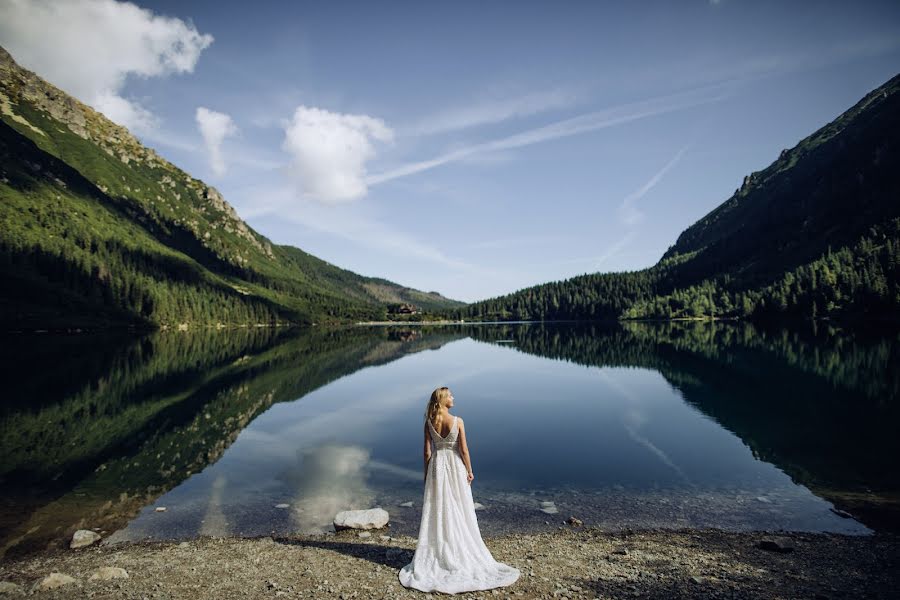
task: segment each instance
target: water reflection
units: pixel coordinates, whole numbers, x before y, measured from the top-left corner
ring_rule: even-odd
[[[371,455],[368,450],[358,446],[343,446],[335,444],[328,444],[315,448],[299,451],[296,466],[283,474],[284,483],[290,488],[295,490],[292,513],[294,530],[303,533],[319,532],[330,525],[337,513],[350,507],[369,507],[374,499],[374,495],[367,485],[365,468]]]
[[[548,516],[537,509],[544,500],[597,525],[702,525],[866,531],[828,511],[834,503],[876,528],[896,528],[900,442],[897,438],[900,347],[898,336],[832,329],[761,331],[745,324],[667,323],[614,326],[519,325],[352,329],[340,331],[261,330],[184,335],[172,332],[139,338],[23,337],[2,346],[2,370],[10,390],[0,410],[0,477],[5,489],[0,528],[3,555],[65,542],[76,528],[100,528],[113,539],[322,530],[340,509],[388,506],[396,530],[415,532],[421,495],[421,412],[429,391],[439,383],[452,385],[470,429],[477,472],[476,498],[488,507],[480,516],[484,528],[543,526]]]

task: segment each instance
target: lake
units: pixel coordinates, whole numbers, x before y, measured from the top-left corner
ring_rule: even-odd
[[[7,390],[2,408],[0,541],[4,557],[67,543],[76,528],[97,528],[108,541],[325,532],[338,510],[381,506],[390,512],[392,533],[417,534],[422,496],[422,430],[424,405],[435,386],[448,385],[456,397],[455,413],[465,418],[475,475],[473,489],[483,534],[554,529],[571,515],[601,528],[681,527],[820,531],[860,534],[899,528],[900,338],[897,334],[809,326],[800,331],[756,328],[744,323],[626,323],[618,325],[524,324],[356,327],[338,330],[263,329],[210,332],[163,332],[147,335],[23,335],[4,338],[1,373]]]

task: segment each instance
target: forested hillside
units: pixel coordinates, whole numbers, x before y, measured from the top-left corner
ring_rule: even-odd
[[[782,153],[767,169],[747,176],[731,198],[686,230],[655,266],[637,272],[592,274],[532,287],[509,295],[469,305],[453,312],[453,317],[502,320],[557,319],[596,320],[630,318],[730,317],[760,319],[801,316],[814,318],[884,316],[895,318],[900,314],[900,89],[899,75],[872,92],[831,123]]]
[[[0,329],[103,327],[116,324],[164,327],[229,326],[384,318],[388,304],[409,303],[427,311],[461,305],[434,293],[424,293],[377,278],[364,277],[335,266],[293,247],[276,245],[246,225],[218,191],[174,166],[138,142],[129,132],[20,66],[0,47],[0,275]]]

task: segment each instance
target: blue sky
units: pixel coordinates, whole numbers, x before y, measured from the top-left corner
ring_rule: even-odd
[[[630,270],[651,266],[685,228],[729,197],[746,174],[763,167],[900,70],[900,4],[893,2],[776,2],[740,0],[662,2],[462,3],[139,2],[137,6],[106,0],[0,0],[0,42],[19,62],[131,128],[149,146],[185,170],[218,188],[249,224],[275,242],[294,245],[344,268],[470,301],[588,272]]]

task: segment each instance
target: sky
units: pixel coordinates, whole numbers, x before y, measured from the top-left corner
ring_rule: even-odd
[[[289,2],[57,0],[0,0],[0,43],[21,64],[125,126],[166,159],[220,190],[245,221],[275,243],[297,246],[338,266],[468,302],[586,273],[635,270],[653,265],[683,230],[730,197],[745,175],[760,169],[900,71],[900,3],[759,0],[591,2]]]

